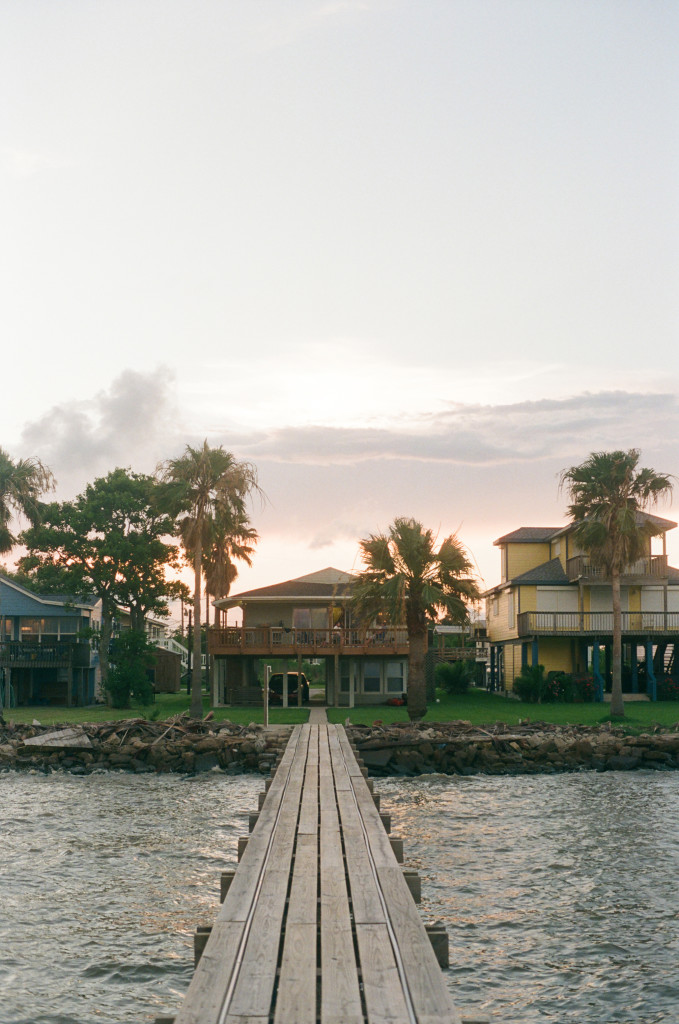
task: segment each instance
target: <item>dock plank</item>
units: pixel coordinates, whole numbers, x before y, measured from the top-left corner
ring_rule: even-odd
[[[296,725],[288,743],[178,1016],[175,1024],[411,1024],[460,1024],[437,962],[367,784],[341,725]]]

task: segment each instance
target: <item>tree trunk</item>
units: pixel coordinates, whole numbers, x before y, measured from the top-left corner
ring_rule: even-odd
[[[621,598],[620,575],[618,569],[612,569],[611,576],[613,611],[612,673],[611,716],[624,717],[625,713],[622,692],[622,639]]]
[[[415,721],[421,719],[427,712],[426,693],[425,660],[426,656],[428,635],[426,627],[415,630],[409,628],[408,635],[409,650],[408,665],[408,678],[407,691],[408,701],[407,708],[410,719]]]
[[[200,530],[197,529],[196,549],[194,555],[194,602],[193,664],[192,668],[190,713],[192,718],[202,718],[203,714],[202,695],[201,633],[201,584],[202,546],[200,542]]]
[[[101,676],[101,686],[109,703],[109,696],[107,686],[110,671],[109,652],[112,634],[112,629],[113,611],[104,603],[102,603],[102,617],[98,648],[99,652],[99,660]]]

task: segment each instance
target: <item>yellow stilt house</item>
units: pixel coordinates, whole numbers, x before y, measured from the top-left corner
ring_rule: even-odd
[[[541,664],[547,671],[592,674],[598,697],[602,699],[609,675],[613,620],[611,585],[604,572],[576,546],[573,523],[563,527],[522,527],[495,540],[501,556],[501,582],[486,592],[486,617],[491,659],[490,678],[491,688],[510,691],[523,666]],[[654,700],[658,677],[679,676],[679,571],[667,564],[666,533],[678,524],[647,513],[637,513],[658,530],[643,557],[626,568],[622,578],[624,669],[623,688],[628,692],[646,692]]]

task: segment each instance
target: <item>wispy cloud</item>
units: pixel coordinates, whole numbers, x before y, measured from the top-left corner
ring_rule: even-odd
[[[573,458],[594,448],[656,445],[659,438],[679,431],[679,400],[672,394],[638,394],[623,392],[605,392],[597,394],[585,394],[561,400],[542,400],[495,406],[452,404],[445,410],[401,424],[400,428],[289,427],[251,435],[249,441],[240,434],[238,443],[254,459],[314,465],[349,465],[380,459],[486,466],[495,466],[555,457]]]

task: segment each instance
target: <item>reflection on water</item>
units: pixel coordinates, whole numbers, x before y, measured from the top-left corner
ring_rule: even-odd
[[[450,988],[458,1005],[468,1012],[473,1008],[494,1020],[530,1023],[544,1021],[602,1024],[673,1022],[679,1021],[679,903],[676,880],[679,875],[679,774],[643,772],[500,778],[438,778],[380,783],[396,829],[406,837],[409,854],[423,874],[423,911],[429,916],[446,920],[451,936]]]
[[[562,1024],[675,1024],[679,1017],[679,906],[677,902],[679,774],[639,772],[508,778],[427,778],[379,781],[384,804],[392,813],[393,831],[406,837],[406,856],[423,874],[423,917],[445,920],[451,935],[451,968],[446,974],[456,1002],[470,1017],[473,1010],[504,1024],[553,1021]],[[111,773],[86,776],[0,775],[1,892],[0,1023],[8,1024],[80,1024],[148,1021],[177,1007],[192,974],[192,935],[196,924],[214,919],[221,870],[235,864],[236,837],[247,830],[247,812],[255,808],[262,779],[212,773],[188,779],[175,776],[132,776]]]

